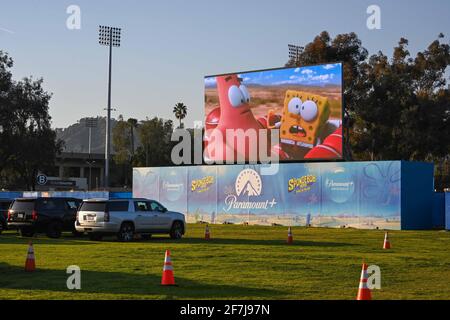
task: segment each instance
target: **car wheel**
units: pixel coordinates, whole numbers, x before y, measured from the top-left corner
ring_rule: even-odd
[[[90,233],[89,235],[89,239],[92,241],[101,241],[102,239],[102,235],[93,233]]]
[[[34,230],[31,228],[20,228],[20,235],[23,237],[33,237],[34,233]]]
[[[46,235],[50,238],[60,238],[62,233],[62,226],[60,222],[54,221],[49,224],[48,227]]]
[[[170,231],[170,237],[173,239],[179,239],[182,237],[183,233],[183,226],[180,221],[175,221],[172,226],[171,230]]]
[[[141,234],[142,239],[145,240],[150,240],[152,236],[152,234]]]
[[[117,235],[118,240],[124,242],[129,242],[133,240],[134,238],[134,228],[132,224],[130,223],[123,223]]]

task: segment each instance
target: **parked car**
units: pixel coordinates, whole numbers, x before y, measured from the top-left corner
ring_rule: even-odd
[[[78,232],[87,232],[91,240],[101,240],[104,235],[108,235],[115,234],[120,241],[129,241],[133,240],[135,234],[141,234],[144,238],[149,237],[153,234],[170,234],[170,238],[177,239],[182,237],[186,229],[186,225],[184,215],[180,213],[169,211],[157,201],[139,198],[134,198],[130,199],[91,199],[83,201],[78,212],[75,227]]]
[[[38,198],[20,198],[13,201],[8,214],[8,227],[11,228],[19,229],[21,236],[30,237],[37,233],[42,232],[46,233],[49,238],[60,238],[62,231],[72,231],[74,235],[78,235],[74,227],[78,207],[81,203],[81,199],[62,197],[40,197]]]
[[[0,199],[0,233],[1,235],[2,231],[7,229],[7,219],[8,211],[10,206],[13,201],[13,199]]]

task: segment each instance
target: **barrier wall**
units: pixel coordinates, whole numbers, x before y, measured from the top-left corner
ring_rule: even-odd
[[[284,163],[279,165],[279,172],[274,175],[261,175],[261,165],[239,165],[139,168],[133,170],[133,196],[158,200],[171,210],[183,212],[186,216],[188,222],[205,221],[212,223],[235,223],[299,225],[306,225],[307,219],[312,226],[336,227],[343,226],[359,228],[411,229],[430,228],[432,219],[433,165],[423,163],[409,163],[398,161],[373,162]],[[429,206],[429,212],[415,210],[425,206]],[[422,186],[411,185],[413,179],[421,182]],[[402,178],[409,181],[409,185],[403,185]],[[402,192],[402,188],[412,193]]]
[[[435,229],[444,229],[445,227],[445,193],[441,192],[435,192],[433,195],[433,203],[432,224],[432,228]]]
[[[112,199],[125,198],[132,198],[132,192],[118,192],[96,191],[43,191],[45,192],[37,191],[0,191],[0,199],[12,199],[24,197],[71,197],[83,199],[96,198],[108,198]]]
[[[445,195],[445,228],[446,230],[450,230],[450,192],[446,192]]]

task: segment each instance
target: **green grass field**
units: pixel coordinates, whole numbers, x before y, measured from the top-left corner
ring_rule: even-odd
[[[381,268],[381,290],[372,291],[372,299],[450,299],[450,233],[442,231],[396,231],[390,233],[393,249],[382,250],[384,231],[368,230],[313,228],[293,228],[294,245],[286,245],[287,227],[274,227],[231,225],[211,225],[212,239],[208,242],[203,239],[205,225],[189,225],[185,238],[175,241],[163,236],[129,243],[119,243],[113,238],[98,242],[92,242],[85,238],[74,238],[69,234],[60,239],[49,239],[41,235],[33,239],[37,268],[36,272],[27,274],[23,271],[29,239],[22,238],[13,232],[7,232],[0,235],[0,299],[355,299],[357,291],[363,258],[369,265],[376,264]],[[171,250],[177,287],[161,287],[160,282],[165,249]],[[66,268],[70,265],[78,265],[81,269],[81,290],[67,290],[66,285]]]

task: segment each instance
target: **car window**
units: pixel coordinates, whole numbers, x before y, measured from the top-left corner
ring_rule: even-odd
[[[128,211],[129,205],[128,201],[111,201],[110,203],[109,201],[107,207],[109,212]]]
[[[159,212],[163,211],[163,207],[158,203],[154,201],[153,200],[150,204],[150,207],[151,211],[161,211]]]
[[[150,211],[149,207],[148,202],[144,201],[135,201],[134,203],[135,207],[135,211]]]
[[[35,200],[15,200],[12,206],[12,210],[18,211],[19,210],[33,210],[35,205]]]
[[[66,202],[68,207],[68,208],[73,210],[78,208],[78,204],[77,202],[73,200],[70,200]]]
[[[55,199],[42,199],[40,202],[39,209],[42,210],[56,210],[58,207],[58,201]]]
[[[106,202],[102,201],[89,202],[85,201],[86,202],[83,202],[81,206],[80,211],[88,211],[101,212],[105,212],[106,206]]]

